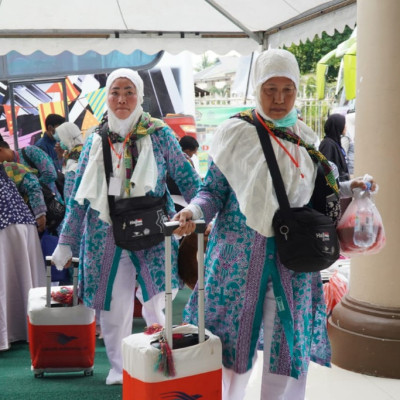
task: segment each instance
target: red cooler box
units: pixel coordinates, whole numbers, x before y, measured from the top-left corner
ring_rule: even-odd
[[[78,259],[73,259],[74,266],[73,305],[67,306],[51,301],[51,291],[59,291],[60,287],[55,286],[51,287],[51,257],[46,257],[47,271],[47,287],[34,288],[30,290],[28,300],[28,335],[32,366],[35,377],[42,377],[45,372],[76,372],[83,371],[85,375],[93,375],[93,369],[95,350],[95,311],[77,303],[77,271]]]
[[[160,353],[157,346],[160,333],[149,335],[143,333],[130,335],[122,341],[123,361],[123,400],[193,399],[218,400],[222,399],[222,347],[220,339],[204,328],[204,242],[203,235],[205,228],[205,221],[196,221],[198,237],[198,272],[199,280],[198,284],[199,296],[199,327],[191,325],[183,325],[172,328],[172,301],[171,278],[171,235],[176,226],[174,222],[166,224],[166,255],[166,316],[165,337],[172,350],[172,356],[175,369],[175,376],[166,376],[156,368]],[[189,345],[185,343],[187,337]],[[173,336],[173,347],[171,345]]]

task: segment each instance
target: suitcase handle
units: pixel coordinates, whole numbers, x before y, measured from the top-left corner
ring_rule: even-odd
[[[173,231],[179,226],[179,221],[170,221],[164,223],[165,244],[165,280],[166,292],[165,296],[166,306],[165,310],[166,318],[165,329],[166,339],[171,349],[173,349],[172,330],[172,273],[171,258],[172,254],[171,250],[172,244],[171,239]],[[198,280],[197,284],[198,296],[198,321],[199,343],[204,342],[205,337],[204,294],[204,233],[206,229],[206,225],[204,220],[193,220],[196,224],[195,232],[198,233],[198,249],[197,253],[198,267]]]
[[[51,299],[51,274],[52,260],[52,256],[46,256],[46,307],[52,308]],[[78,274],[79,258],[73,257],[72,260],[72,267],[74,268],[73,273],[73,306],[76,306],[78,304],[77,285],[78,279]]]

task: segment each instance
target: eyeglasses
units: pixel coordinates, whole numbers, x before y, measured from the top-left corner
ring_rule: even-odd
[[[289,97],[293,96],[296,92],[296,88],[293,86],[289,87],[285,87],[280,90],[280,89],[274,86],[267,86],[262,88],[262,92],[267,96],[272,97],[274,97],[281,94],[285,97]]]

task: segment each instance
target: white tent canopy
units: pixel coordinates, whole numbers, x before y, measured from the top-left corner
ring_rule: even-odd
[[[32,0],[0,0],[0,55],[4,55],[12,51],[27,55],[39,50],[49,55],[55,55],[67,50],[78,55],[92,50],[100,54],[107,54],[114,50],[127,54],[139,49],[148,54],[154,54],[161,50],[174,54],[187,50],[199,54],[209,50],[222,55],[234,49],[242,54],[248,54],[263,47],[277,47],[311,39],[323,31],[333,35],[335,29],[341,32],[346,25],[354,28],[356,21],[356,0],[250,0],[244,1],[230,0]]]

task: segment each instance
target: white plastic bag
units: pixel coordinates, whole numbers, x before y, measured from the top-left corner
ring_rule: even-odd
[[[384,247],[386,240],[382,219],[380,214],[371,197],[371,192],[368,190],[355,189],[353,198],[340,220],[337,227],[337,231],[341,248],[341,253],[348,257],[360,254],[371,254],[378,253]]]

